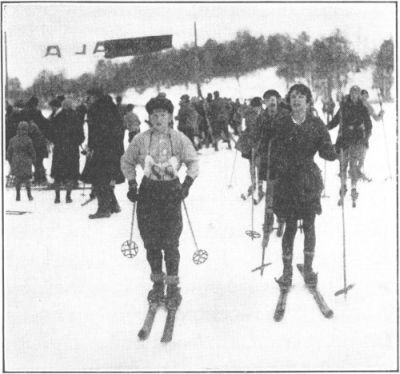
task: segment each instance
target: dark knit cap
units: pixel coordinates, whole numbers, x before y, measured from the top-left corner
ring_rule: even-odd
[[[171,114],[173,113],[174,107],[172,103],[169,99],[161,97],[157,97],[150,99],[150,101],[146,104],[145,108],[149,115],[150,114],[156,109],[163,109],[170,113]]]
[[[252,107],[257,107],[262,106],[262,99],[259,97],[255,97],[251,100],[250,105]]]
[[[181,101],[185,102],[189,102],[190,98],[189,99],[189,95],[185,94],[180,97]]]

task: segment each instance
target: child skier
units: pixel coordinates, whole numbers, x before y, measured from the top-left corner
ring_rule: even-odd
[[[168,310],[178,308],[182,298],[180,293],[178,272],[180,259],[179,248],[179,240],[182,230],[182,220],[181,203],[188,195],[189,189],[199,172],[198,156],[191,142],[183,133],[176,131],[169,127],[173,113],[173,105],[171,101],[162,97],[152,98],[146,105],[151,125],[150,129],[135,136],[121,159],[121,170],[129,182],[129,191],[127,195],[132,202],[137,202],[137,214],[139,230],[147,252],[147,257],[151,270],[151,278],[153,286],[148,295],[149,304],[159,304],[164,301],[164,281],[167,285],[165,304]],[[136,178],[136,165],[141,166],[145,172],[138,192]],[[182,164],[186,165],[187,169],[185,181],[181,184],[178,177],[178,172]],[[167,276],[162,272],[163,252]]]

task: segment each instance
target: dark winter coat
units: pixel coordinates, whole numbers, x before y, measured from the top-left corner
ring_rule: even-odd
[[[121,118],[116,106],[110,96],[101,96],[94,104],[89,107],[87,115],[88,128],[89,132],[88,137],[88,146],[92,153],[87,159],[86,164],[81,176],[81,180],[87,183],[96,184],[109,184],[112,179],[118,184],[124,182],[124,178],[120,168],[120,159],[124,152],[123,140],[124,138],[124,130]]]
[[[278,110],[275,116],[272,117],[267,110],[263,111],[261,115],[257,119],[255,132],[258,143],[256,147],[256,154],[260,157],[260,161],[259,178],[262,180],[267,180],[268,159],[269,147],[271,141],[273,141],[275,123],[279,123],[284,117],[289,115],[289,112],[285,109],[278,107]],[[271,169],[269,172],[269,179],[274,179],[275,177]]]
[[[36,159],[36,154],[34,148],[33,143],[30,137],[26,134],[18,134],[10,139],[9,145],[7,149],[6,157],[10,164],[11,168],[11,174],[18,178],[23,179],[30,179],[32,176],[32,166]]]
[[[212,124],[214,122],[226,122],[229,120],[230,116],[231,109],[230,105],[227,101],[222,98],[217,98],[212,101],[209,108],[210,112],[209,113]]]
[[[336,142],[336,148],[338,149],[342,148],[345,149],[352,145],[363,144],[368,146],[368,142],[372,129],[372,125],[369,114],[367,109],[360,100],[354,103],[349,96],[341,105],[341,107],[335,115],[333,119],[329,122],[328,127],[329,130],[334,128],[342,122],[342,128],[339,130]]]
[[[317,117],[308,114],[304,123],[300,125],[295,124],[289,114],[274,123],[274,140],[271,147],[271,171],[277,179],[274,189],[274,201],[273,205],[274,213],[283,218],[293,215],[299,219],[313,213],[320,214],[322,210],[320,200],[321,193],[323,189],[323,183],[320,170],[314,161],[314,156],[318,151],[320,157],[333,162],[337,157],[328,132],[322,121]]]
[[[7,112],[5,120],[5,129],[6,145],[6,149],[8,149],[8,146],[11,139],[12,138],[16,135],[17,131],[17,124],[14,119],[16,113],[11,110],[12,111]]]
[[[250,159],[251,157],[251,153],[252,149],[256,147],[258,140],[256,128],[257,120],[259,116],[258,112],[254,107],[250,107],[244,112],[245,124],[245,130],[241,134],[235,146],[235,148],[241,152],[243,158]]]
[[[34,107],[27,106],[23,111],[22,114],[25,117],[22,119],[28,122],[32,121],[36,124],[43,135],[44,137],[48,139],[49,130],[50,126],[49,120],[45,118],[40,110]]]
[[[179,110],[178,114],[176,118],[178,121],[178,130],[181,131],[185,133],[186,129],[194,132],[194,134],[198,134],[197,120],[198,114],[194,107],[193,107],[191,103],[182,103]]]
[[[49,139],[54,145],[51,172],[51,177],[58,181],[77,180],[79,177],[80,172],[79,167],[79,161],[80,155],[79,146],[84,140],[84,136],[83,129],[78,116],[72,109],[63,109],[56,114],[52,114],[51,118],[51,124],[49,132]]]

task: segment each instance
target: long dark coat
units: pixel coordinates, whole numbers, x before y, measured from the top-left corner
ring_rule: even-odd
[[[116,106],[110,96],[103,96],[89,107],[87,115],[88,128],[89,132],[88,139],[88,146],[92,153],[87,159],[86,164],[81,176],[81,180],[86,183],[97,184],[109,184],[112,179],[118,184],[124,182],[124,177],[120,168],[120,159],[124,152],[123,140],[124,136],[124,130],[122,121]]]
[[[293,216],[299,219],[314,213],[319,215],[322,211],[320,200],[323,184],[320,170],[314,161],[314,156],[318,151],[320,157],[332,161],[336,159],[337,155],[333,146],[327,129],[319,118],[308,114],[304,123],[298,126],[294,123],[290,115],[286,115],[276,122],[274,128],[275,132],[271,150],[271,168],[274,175],[277,179],[274,189],[274,198],[273,207],[274,213],[283,218]]]
[[[11,168],[11,174],[18,178],[23,179],[30,179],[32,176],[32,166],[36,159],[36,154],[34,148],[33,143],[31,139],[28,135],[22,134],[18,134],[11,138],[8,145],[6,157],[10,164]]]
[[[63,109],[57,114],[52,114],[50,118],[49,140],[54,144],[51,172],[51,177],[58,181],[77,180],[80,174],[79,165],[79,161],[80,155],[79,146],[84,140],[84,133],[77,114],[71,109]]]

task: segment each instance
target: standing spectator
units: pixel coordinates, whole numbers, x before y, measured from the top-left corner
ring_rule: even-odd
[[[87,119],[89,132],[88,139],[88,159],[81,177],[83,182],[92,184],[93,190],[98,200],[98,209],[96,213],[89,215],[89,219],[106,218],[110,217],[111,213],[116,213],[120,212],[120,208],[114,193],[113,186],[124,182],[124,178],[120,169],[120,158],[124,152],[123,141],[124,131],[122,122],[116,106],[109,95],[105,95],[100,88],[93,88],[88,91],[90,105],[88,109]]]
[[[196,111],[190,102],[189,97],[187,94],[181,96],[180,101],[180,108],[178,114],[175,118],[178,122],[178,130],[184,133],[191,141],[196,150],[197,149],[194,139],[195,135],[198,135],[197,121],[198,115]]]
[[[51,114],[51,124],[49,134],[49,138],[54,145],[51,172],[51,176],[55,181],[55,203],[60,203],[60,190],[61,184],[65,184],[66,188],[66,203],[72,203],[71,194],[73,186],[79,178],[79,160],[80,156],[79,147],[84,140],[84,136],[83,129],[80,123],[78,116],[72,108],[72,101],[66,98],[62,103],[62,107]],[[50,103],[51,107],[56,107],[60,105],[57,99]]]
[[[230,135],[228,127],[228,122],[230,115],[230,107],[223,98],[220,98],[219,91],[214,91],[214,99],[210,105],[209,111],[214,140],[214,147],[217,152],[218,150],[218,140],[222,138],[226,142],[228,143],[228,148],[231,149],[230,139]]]
[[[133,104],[128,104],[127,107],[127,111],[124,117],[124,127],[128,132],[129,139],[129,143],[132,141],[133,137],[139,133],[140,131],[140,123],[141,123],[138,116],[133,112],[134,106]]]
[[[36,156],[32,140],[28,135],[29,123],[22,121],[18,124],[17,135],[10,139],[9,145],[7,149],[7,159],[11,166],[11,172],[15,177],[16,197],[16,201],[20,201],[20,192],[22,183],[24,183],[26,187],[28,199],[33,200],[31,193],[31,184],[30,180],[32,176],[32,166]]]

